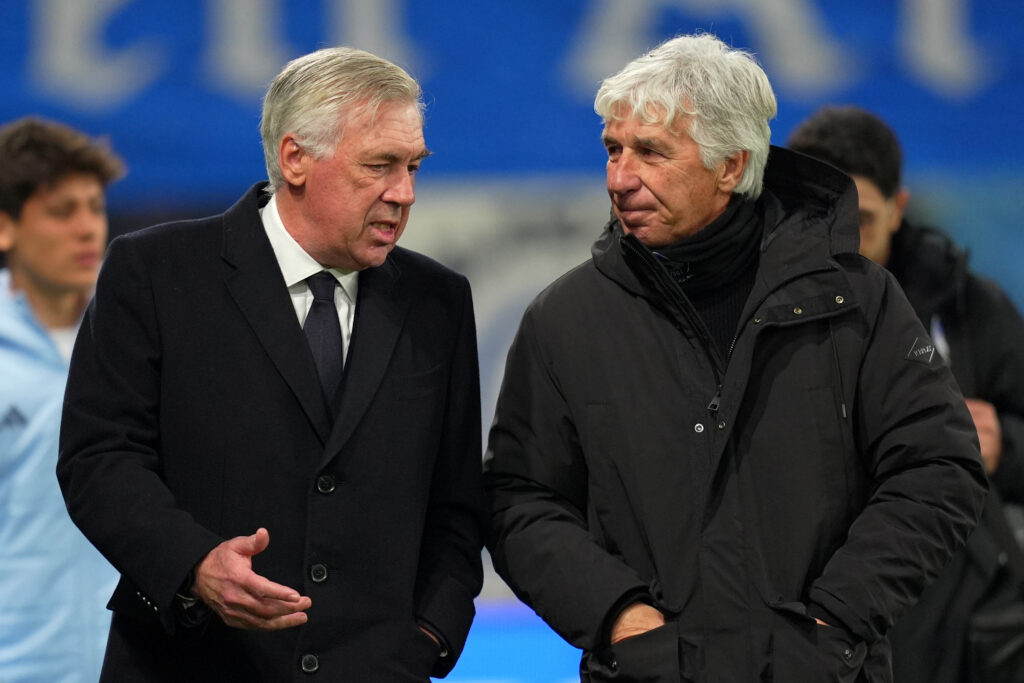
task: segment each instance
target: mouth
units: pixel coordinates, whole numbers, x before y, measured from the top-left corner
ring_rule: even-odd
[[[396,238],[398,226],[398,222],[392,221],[374,221],[367,224],[371,231],[380,241],[388,243],[394,242]]]
[[[643,222],[644,218],[650,214],[650,210],[642,208],[632,208],[616,206],[616,211],[622,223],[629,225],[636,225]]]
[[[90,268],[94,268],[99,266],[103,256],[98,252],[85,252],[78,254],[74,257],[75,263],[81,267]]]

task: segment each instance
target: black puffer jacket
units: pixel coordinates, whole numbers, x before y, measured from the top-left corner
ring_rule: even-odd
[[[761,207],[765,228],[758,273],[728,360],[721,358],[691,308],[646,249],[611,222],[593,249],[593,258],[553,283],[529,307],[510,351],[485,467],[493,514],[491,549],[496,568],[517,594],[567,640],[585,651],[580,673],[586,681],[792,681],[889,680],[885,632],[964,541],[980,511],[985,484],[972,423],[955,384],[891,275],[859,256],[855,188],[849,179],[825,165],[773,148]],[[637,598],[649,599],[670,618],[667,626],[607,648],[607,624],[624,605]],[[816,627],[814,614],[836,626]]]

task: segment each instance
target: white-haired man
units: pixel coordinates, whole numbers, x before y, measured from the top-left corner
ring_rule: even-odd
[[[423,140],[419,85],[396,65],[359,50],[332,47],[295,59],[274,79],[264,101],[262,135],[271,185],[257,184],[226,213],[209,219],[159,226],[114,240],[74,352],[65,402],[58,473],[71,516],[123,575],[109,605],[114,612],[101,681],[287,681],[309,676],[328,681],[423,681],[450,671],[465,641],[481,582],[482,512],[477,361],[472,304],[467,280],[430,260],[396,246],[414,200],[414,177],[428,152]]]
[[[580,677],[587,681],[774,681],[778,683],[891,680],[885,632],[962,544],[978,518],[986,486],[972,423],[955,383],[892,277],[858,254],[857,198],[854,182],[834,169],[780,149],[769,149],[769,126],[777,105],[766,75],[749,55],[705,34],[670,39],[602,83],[594,107],[603,120],[612,217],[587,261],[549,287],[528,308],[510,352],[484,470],[492,514],[490,547],[499,573],[559,634],[584,651]]]

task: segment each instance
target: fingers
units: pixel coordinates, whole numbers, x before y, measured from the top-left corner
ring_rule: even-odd
[[[252,536],[248,537],[251,542],[251,550],[248,554],[252,556],[256,555],[264,551],[269,545],[269,533],[266,529],[261,527]]]
[[[294,627],[306,623],[308,617],[305,611],[311,606],[310,598],[295,593],[295,600],[280,600],[246,592],[238,592],[225,595],[222,603],[217,611],[227,625],[237,628],[256,630],[277,630]]]
[[[306,611],[311,605],[311,599],[300,594],[292,588],[271,582],[249,570],[246,576],[234,581],[219,582],[217,593],[211,606],[229,626],[246,629],[275,630],[301,625],[307,621]]]
[[[218,614],[227,625],[237,628],[265,630],[276,630],[302,625],[307,619],[305,612],[311,605],[311,599],[301,595],[294,589],[271,581],[253,572],[251,558],[269,547],[269,533],[261,527],[254,535],[236,537],[222,543],[209,552],[196,568],[195,593]]]

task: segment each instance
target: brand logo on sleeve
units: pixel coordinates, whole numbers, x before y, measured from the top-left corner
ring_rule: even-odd
[[[935,347],[929,338],[916,337],[905,357],[907,360],[916,361],[926,365],[931,365],[938,357]]]

